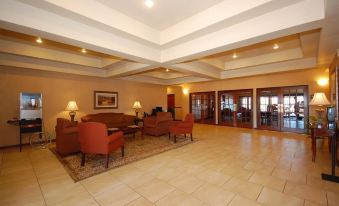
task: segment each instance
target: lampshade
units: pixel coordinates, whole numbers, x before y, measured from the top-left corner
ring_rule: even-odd
[[[135,101],[133,107],[131,108],[135,109],[139,109],[142,108],[142,107],[139,101]]]
[[[69,101],[67,106],[65,110],[68,111],[77,111],[78,109],[78,107],[75,101]]]
[[[330,105],[330,103],[325,94],[326,93],[321,92],[319,93],[315,93],[313,98],[309,104],[310,105],[322,106],[326,105]]]

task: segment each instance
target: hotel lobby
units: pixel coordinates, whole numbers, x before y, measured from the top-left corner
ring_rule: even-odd
[[[325,205],[332,206],[339,205],[339,163],[338,138],[339,40],[339,0],[181,0],[1,0],[0,5],[0,132],[0,205],[98,205],[155,206],[272,205]]]

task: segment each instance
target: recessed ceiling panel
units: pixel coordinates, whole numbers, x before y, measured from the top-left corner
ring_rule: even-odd
[[[223,1],[224,0],[154,0],[154,6],[150,9],[146,7],[143,0],[96,0],[99,2],[131,17],[152,27],[159,30],[162,30],[175,24],[189,17]]]

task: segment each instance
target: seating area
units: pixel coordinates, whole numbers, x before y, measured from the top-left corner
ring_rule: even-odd
[[[339,25],[339,0],[186,0],[182,1],[172,0],[67,0],[1,0],[0,5],[0,157],[0,206],[180,206],[339,206]]]

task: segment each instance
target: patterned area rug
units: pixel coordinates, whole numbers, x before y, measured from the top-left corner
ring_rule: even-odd
[[[162,136],[158,137],[149,136],[145,135],[143,140],[139,135],[134,138],[131,136],[125,136],[125,156],[121,158],[121,151],[120,149],[110,155],[109,168],[105,168],[105,164],[106,158],[102,155],[91,155],[87,154],[86,157],[85,166],[80,166],[81,160],[81,153],[77,154],[71,155],[64,157],[60,156],[56,151],[55,145],[50,146],[50,150],[54,153],[62,164],[63,164],[67,171],[73,179],[76,182],[101,173],[114,168],[139,160],[176,148],[189,144],[191,141],[189,137],[186,138],[182,137],[177,137],[177,143],[173,143],[172,138],[170,141],[167,135]]]

